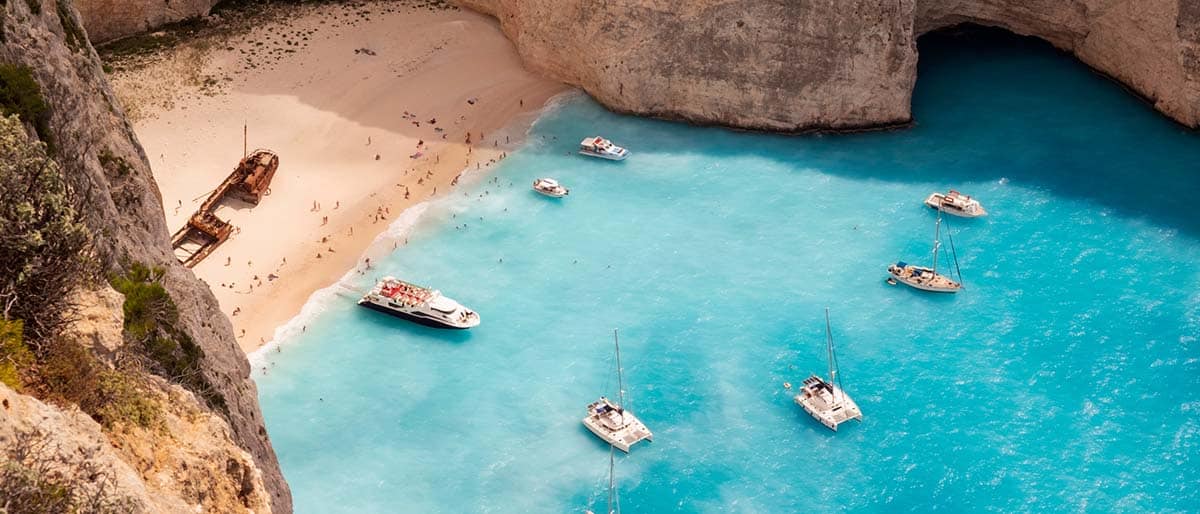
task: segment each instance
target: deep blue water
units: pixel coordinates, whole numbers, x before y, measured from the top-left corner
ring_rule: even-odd
[[[1192,207],[1200,193],[1200,136],[1175,125],[1115,85],[1041,43],[987,32],[923,40],[913,128],[897,132],[793,137],[750,134],[614,115],[581,96],[542,116],[525,147],[456,196],[430,204],[401,249],[378,264],[379,271],[437,287],[482,313],[483,325],[466,333],[430,330],[355,307],[353,291],[368,287],[371,277],[351,279],[321,300],[304,333],[257,357],[269,370],[255,372],[270,433],[300,512],[579,512],[604,509],[608,451],[580,423],[587,402],[614,389],[611,330],[619,326],[630,404],[656,435],[617,461],[619,487],[625,512],[1196,511],[1200,501],[1200,218]],[[920,204],[927,193],[951,187],[976,195],[991,212],[987,219],[950,221],[966,286],[957,296],[934,296],[884,284],[886,264],[897,259],[925,262],[932,242],[934,214]],[[825,369],[822,308],[830,309],[845,386],[866,418],[834,434],[804,415],[781,385]],[[619,164],[586,159],[573,153],[579,139],[596,131],[630,147],[634,156]],[[538,176],[555,176],[573,190],[560,202],[533,195],[527,187]]]

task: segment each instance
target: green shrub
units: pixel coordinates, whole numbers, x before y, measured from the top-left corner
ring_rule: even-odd
[[[133,169],[131,164],[123,158],[115,155],[109,149],[104,149],[99,153],[98,158],[103,168],[109,173],[120,177],[124,177],[130,175]]]
[[[28,140],[24,128],[15,117],[0,117],[0,199],[0,281],[0,319],[21,319],[24,323],[24,338],[35,350],[46,340],[56,335],[72,317],[74,292],[81,284],[96,277],[96,266],[91,254],[90,235],[72,207],[73,194],[56,163],[48,158],[42,145]]]
[[[132,375],[124,374],[118,371],[109,370],[100,374],[98,384],[98,406],[94,415],[103,426],[110,428],[119,423],[139,426],[143,428],[153,428],[162,426],[160,404],[152,398],[137,382]]]
[[[23,391],[23,375],[27,374],[34,364],[35,360],[33,354],[25,344],[23,338],[23,326],[21,320],[0,320],[0,381],[12,389],[19,392]]]
[[[16,115],[25,122],[33,124],[40,138],[52,150],[53,144],[49,126],[49,108],[42,94],[40,86],[33,77],[31,68],[20,65],[0,63],[0,116]]]
[[[98,360],[89,350],[72,341],[57,340],[47,345],[45,355],[37,369],[38,387],[43,398],[58,404],[75,405],[106,428],[112,428],[120,424],[134,425],[146,428],[152,428],[161,425],[161,411],[159,405],[138,382],[138,371],[122,371],[112,369]]]
[[[73,15],[70,5],[63,0],[57,0],[57,13],[64,31],[66,41],[69,47],[75,51],[87,48],[87,39],[84,32],[77,22]]]
[[[110,276],[110,282],[115,289],[125,295],[123,307],[125,317],[124,334],[129,345],[139,350],[152,371],[192,391],[202,398],[211,406],[229,414],[225,398],[211,386],[200,370],[205,354],[189,335],[178,327],[179,320],[177,307],[160,282],[164,271],[160,268],[152,268],[135,262],[125,275]]]

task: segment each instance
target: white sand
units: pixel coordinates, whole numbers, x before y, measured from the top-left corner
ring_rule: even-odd
[[[190,95],[168,107],[151,98],[138,106],[143,117],[134,126],[151,162],[162,196],[170,229],[176,230],[243,156],[243,123],[249,126],[249,148],[268,148],[280,155],[280,167],[271,185],[271,193],[256,207],[229,202],[217,212],[241,230],[193,270],[212,287],[225,314],[230,315],[243,350],[251,351],[271,339],[275,328],[297,314],[308,297],[358,265],[366,246],[407,206],[450,191],[452,181],[463,170],[497,157],[505,145],[501,133],[524,134],[524,128],[510,126],[517,115],[541,108],[550,97],[563,91],[565,86],[528,74],[494,20],[469,11],[416,9],[383,2],[351,10],[339,5],[300,9],[285,22],[264,24],[257,35],[219,44],[201,60],[203,76],[232,77],[216,96]],[[117,91],[128,102],[151,90],[156,80],[163,87],[175,88],[178,63],[165,62],[116,76]],[[273,46],[296,51],[268,53],[250,42],[262,34],[280,34]],[[239,73],[246,50],[258,48],[257,69]],[[421,139],[423,156],[413,159]],[[474,148],[464,144],[469,131]],[[369,18],[352,13],[370,10]],[[374,219],[381,208],[386,219]]]

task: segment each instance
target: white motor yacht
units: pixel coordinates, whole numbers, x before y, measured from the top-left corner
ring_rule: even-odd
[[[617,146],[610,141],[602,137],[597,136],[584,139],[580,145],[580,153],[584,155],[606,159],[620,161],[626,159],[630,153],[624,148]]]
[[[978,200],[967,195],[964,195],[954,190],[951,190],[945,194],[937,192],[931,193],[923,203],[931,208],[939,209],[945,212],[956,216],[969,218],[985,216],[987,213]]]
[[[438,328],[468,329],[477,326],[480,322],[479,315],[438,291],[399,280],[389,276],[379,281],[374,288],[359,300],[359,305],[428,326]]]
[[[532,188],[536,193],[555,198],[561,198],[569,194],[569,189],[562,185],[553,178],[539,178],[534,181]]]

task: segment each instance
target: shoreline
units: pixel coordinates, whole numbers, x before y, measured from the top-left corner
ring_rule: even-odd
[[[284,341],[304,332],[308,322],[322,313],[337,296],[356,302],[364,291],[351,288],[351,284],[365,269],[358,265],[347,269],[335,280],[315,290],[305,299],[295,315],[276,327],[272,337],[263,344],[246,352],[253,373],[256,367],[266,367],[265,359],[271,350],[279,351]],[[372,259],[381,258],[397,250],[393,245],[402,245],[414,228],[425,222],[424,216],[427,210],[440,202],[458,201],[456,197],[446,194],[426,199],[408,206],[381,232],[376,235],[359,257]],[[582,92],[576,89],[568,89],[551,97],[540,108],[522,113],[505,129],[514,130],[521,127],[522,134],[506,152],[519,150],[527,140],[527,136],[540,118]],[[464,169],[461,174],[460,187],[467,187],[490,176],[490,166],[478,170]]]
[[[570,89],[527,72],[492,18],[473,12],[450,9],[434,11],[390,3],[369,3],[353,10],[337,4],[294,8],[298,14],[263,24],[247,35],[217,37],[167,50],[161,60],[119,74],[113,81],[120,95],[141,95],[147,101],[136,107],[146,115],[134,122],[159,184],[169,228],[175,230],[241,158],[241,125],[249,126],[248,148],[265,147],[280,155],[280,166],[268,194],[257,207],[228,200],[215,211],[239,230],[192,270],[209,285],[232,324],[242,350],[250,354],[285,333],[291,321],[301,316],[310,299],[362,268],[364,260],[385,252],[375,243],[416,206],[445,197],[462,176],[489,169],[522,143],[529,127],[553,97]],[[189,61],[202,68],[185,71],[193,76],[217,77],[217,91],[178,91],[180,62],[172,55],[195,56],[202,47],[217,48]],[[153,88],[157,79],[169,99],[159,104]],[[259,55],[272,56],[270,66],[255,66]],[[350,20],[326,24],[344,13]],[[262,39],[279,46],[266,51]]]

